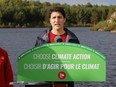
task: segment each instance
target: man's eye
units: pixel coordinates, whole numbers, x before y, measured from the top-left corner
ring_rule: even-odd
[[[62,18],[60,15],[58,18]]]

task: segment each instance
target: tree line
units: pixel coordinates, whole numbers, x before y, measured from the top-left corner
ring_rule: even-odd
[[[54,6],[60,6],[64,7],[66,13],[67,21],[65,25],[68,26],[92,26],[96,24],[101,21],[103,21],[109,18],[112,13],[116,11],[116,5],[104,6],[106,5],[92,5],[89,1],[87,4],[83,5],[77,4],[79,5],[72,5],[56,3],[52,3],[46,2],[42,3],[38,0],[39,1],[27,0],[0,0],[0,27],[8,27],[12,28],[12,27],[16,28],[20,27],[24,28],[25,27],[46,27],[50,26],[49,21],[49,9]]]

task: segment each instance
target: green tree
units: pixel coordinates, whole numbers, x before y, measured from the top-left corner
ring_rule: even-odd
[[[91,23],[95,25],[98,21],[98,14],[96,10],[93,10],[91,14]]]

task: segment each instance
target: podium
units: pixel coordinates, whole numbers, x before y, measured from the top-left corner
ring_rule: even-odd
[[[57,82],[53,84],[53,87],[67,87],[69,86],[65,83],[59,83]]]
[[[56,82],[52,83],[54,84],[49,84],[37,85],[25,85],[25,87],[68,87],[67,83],[62,82],[64,83]]]
[[[25,85],[25,87],[68,87],[67,83],[61,82],[55,82],[52,84],[47,84],[35,85]]]
[[[86,82],[95,81],[101,82],[99,81],[106,81],[106,57],[99,52],[93,49],[86,46],[80,44],[66,43],[51,43],[49,44],[45,44],[39,47],[31,48],[33,49],[28,50],[19,56],[18,61],[18,81],[31,82],[44,82],[44,81],[49,82],[53,82],[55,83],[49,86],[53,87],[74,87],[74,84],[73,82],[76,81],[82,81]],[[32,85],[34,86],[25,86],[28,87],[42,87],[42,85],[40,86]],[[72,83],[73,83],[73,85],[71,85]],[[47,87],[49,85],[45,86]]]

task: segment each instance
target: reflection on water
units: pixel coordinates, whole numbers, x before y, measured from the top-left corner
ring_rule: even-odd
[[[105,32],[91,31],[90,32],[89,28],[82,27],[80,28],[69,28],[70,30],[74,32],[79,39],[81,43],[82,44],[91,47],[100,52],[104,54],[107,58],[107,81],[105,82],[79,82],[75,83],[75,87],[116,87],[116,58],[116,33]],[[33,47],[34,47],[37,35],[38,36],[43,34],[42,30],[46,28],[40,29],[35,28],[33,29],[0,29],[0,47],[5,48],[8,52],[13,69],[15,77],[15,81],[16,81],[17,71],[17,57],[23,52]],[[19,87],[24,87],[17,84],[14,86]]]

